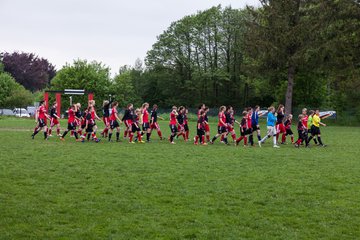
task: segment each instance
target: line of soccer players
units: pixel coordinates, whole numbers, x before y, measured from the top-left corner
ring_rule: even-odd
[[[303,109],[302,114],[299,115],[297,127],[298,133],[298,141],[294,142],[294,135],[291,129],[293,116],[289,113],[285,118],[284,106],[280,104],[275,112],[274,106],[268,107],[267,122],[267,133],[265,137],[261,138],[259,118],[262,114],[259,106],[251,107],[246,108],[242,113],[242,119],[238,122],[234,116],[234,111],[232,107],[220,106],[218,116],[217,133],[210,141],[210,127],[207,115],[210,109],[201,103],[197,114],[196,135],[194,138],[194,144],[208,145],[207,143],[213,144],[219,137],[222,143],[228,144],[228,136],[230,135],[236,147],[243,140],[245,146],[255,146],[253,136],[255,131],[260,148],[268,138],[273,137],[273,147],[279,148],[278,141],[281,134],[281,144],[285,144],[287,135],[291,137],[291,143],[298,147],[303,143],[307,148],[312,138],[317,146],[326,146],[321,141],[320,125],[327,126],[320,121],[319,110],[314,111],[310,110],[310,115],[307,115],[307,108]],[[146,135],[146,141],[150,142],[151,132],[156,130],[161,140],[164,139],[158,123],[158,118],[163,120],[157,113],[158,106],[155,103],[149,114],[149,103],[144,103],[141,108],[134,109],[134,105],[129,103],[121,120],[117,110],[119,102],[103,101],[103,120],[105,127],[101,134],[105,138],[111,142],[114,129],[116,134],[116,142],[120,141],[120,124],[124,123],[125,127],[124,134],[124,139],[129,138],[129,143],[145,143],[142,136]],[[36,114],[36,126],[32,135],[33,139],[38,132],[43,130],[45,140],[52,134],[52,130],[56,125],[57,135],[63,141],[68,132],[75,137],[76,141],[92,140],[96,142],[101,141],[96,135],[97,129],[96,120],[102,120],[96,115],[95,104],[95,100],[90,100],[86,109],[82,112],[80,103],[72,105],[68,110],[68,125],[66,130],[60,135],[59,117],[56,113],[57,106],[55,101],[50,111],[50,115],[47,114],[44,101],[41,102]],[[182,106],[179,107],[173,106],[170,115],[170,120],[169,125],[171,132],[169,139],[170,144],[175,144],[174,139],[182,136],[185,142],[189,140],[188,113],[188,109]],[[240,136],[236,137],[235,124],[239,124]],[[47,128],[47,119],[50,120],[50,128]]]

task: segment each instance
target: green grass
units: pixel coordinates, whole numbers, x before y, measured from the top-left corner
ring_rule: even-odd
[[[360,239],[360,169],[358,136],[360,136],[360,128],[332,127],[322,128],[324,142],[330,146],[326,148],[296,149],[289,144],[274,150],[269,140],[262,148],[247,148],[222,145],[218,142],[210,146],[198,146],[178,140],[176,145],[171,145],[166,141],[159,141],[154,131],[153,143],[131,145],[125,142],[117,143],[77,143],[68,136],[65,143],[53,138],[45,142],[40,134],[33,140],[29,139],[34,124],[33,120],[2,118],[0,122],[0,239]],[[167,122],[160,122],[165,136],[169,134]],[[191,135],[193,136],[195,124],[191,122]],[[212,126],[213,134],[216,126]]]

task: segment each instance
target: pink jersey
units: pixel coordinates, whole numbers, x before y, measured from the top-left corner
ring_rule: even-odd
[[[116,107],[113,107],[112,110],[111,114],[109,119],[112,121],[114,121],[118,118],[116,118],[118,112],[117,111]]]

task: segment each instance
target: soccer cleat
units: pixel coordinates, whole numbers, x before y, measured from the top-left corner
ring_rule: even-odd
[[[31,138],[34,139],[34,134],[33,135],[32,133]]]
[[[133,141],[128,142],[131,144],[135,144],[135,142]]]
[[[57,134],[58,138],[59,137],[63,136],[61,134]]]
[[[299,144],[296,143],[294,144],[295,148],[299,148]]]
[[[62,137],[60,137],[61,142],[62,141],[64,141],[66,140]]]
[[[208,144],[204,142],[205,143],[200,144],[204,146],[205,146],[209,145]]]
[[[101,140],[102,139],[96,138],[95,141],[97,143],[99,143]]]
[[[210,144],[214,144],[214,142],[212,141],[209,142]]]
[[[143,141],[138,141],[138,143],[146,143]]]
[[[54,135],[51,134],[49,135],[48,136],[48,137],[52,137]]]
[[[273,148],[280,148],[280,146],[276,145],[274,145]]]
[[[320,144],[317,146],[322,147],[326,147],[328,146],[324,144]]]
[[[198,143],[196,142],[194,142],[194,145],[198,145]]]
[[[261,141],[258,142],[259,147],[263,146],[262,145]]]
[[[170,144],[175,144],[175,142],[170,142]]]

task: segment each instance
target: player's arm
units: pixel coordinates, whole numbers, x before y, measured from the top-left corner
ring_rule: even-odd
[[[158,116],[159,119],[164,120],[164,118],[160,116]]]
[[[99,117],[98,116],[95,110],[94,112],[95,118],[100,121],[101,121],[101,118]]]
[[[119,121],[120,125],[122,122],[118,114],[115,115],[116,119]]]

